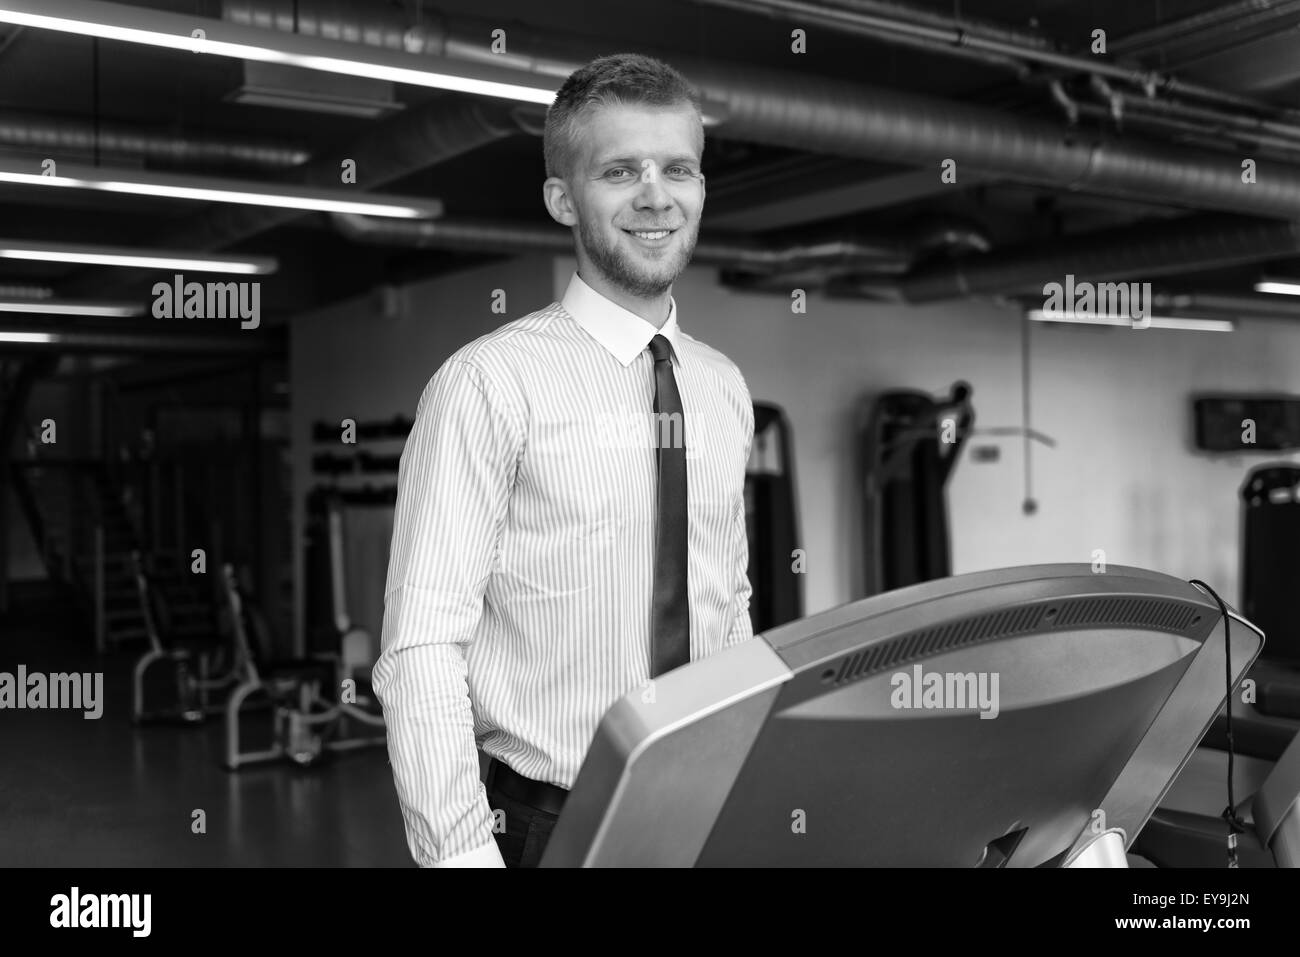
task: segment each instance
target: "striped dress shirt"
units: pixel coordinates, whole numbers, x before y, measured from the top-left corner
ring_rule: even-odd
[[[751,638],[744,477],[754,430],[752,401],[736,364],[678,328],[675,300],[661,330],[598,293],[575,273],[562,299],[459,348],[433,376],[420,397],[414,425],[401,456],[380,654],[373,671],[373,685],[384,710],[392,765],[410,851],[419,865],[502,865],[493,835],[493,816],[479,773],[478,748],[529,778],[571,789],[601,717],[618,698],[649,683],[657,492],[656,435],[680,442],[652,416],[655,376],[648,343],[657,332],[668,340],[684,413],[688,488],[688,564],[692,661]]]

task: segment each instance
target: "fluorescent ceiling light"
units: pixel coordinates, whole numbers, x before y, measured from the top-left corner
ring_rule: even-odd
[[[1277,280],[1263,280],[1255,283],[1254,290],[1258,292],[1291,295],[1300,295],[1300,282]]]
[[[1131,327],[1135,326],[1135,318],[1126,316],[1082,314],[1069,311],[1033,309],[1027,312],[1028,318],[1034,321],[1063,322],[1091,325],[1097,325]],[[1232,332],[1236,325],[1230,320],[1225,320],[1156,316],[1150,316],[1146,327],[1198,331]]]
[[[144,310],[140,304],[117,302],[85,301],[46,299],[36,301],[6,300],[0,301],[0,312],[107,317],[128,317],[141,314]]]
[[[164,250],[32,241],[0,238],[0,259],[8,259],[146,268],[152,268],[248,275],[273,274],[278,268],[278,261],[268,257],[241,257],[221,256],[198,253],[175,253]]]
[[[171,198],[329,212],[348,212],[394,218],[427,218],[441,216],[443,209],[442,201],[362,193],[367,199],[342,199],[346,192],[284,184],[268,184],[201,176],[169,174],[149,171],[116,169],[61,163],[55,167],[57,175],[44,175],[29,162],[0,161],[0,181],[25,185],[79,189]]]
[[[0,3],[0,22],[197,53],[293,66],[321,71],[547,105],[554,100],[556,90],[520,81],[519,70],[480,63],[454,63],[444,58],[386,50],[344,42],[273,31],[220,20],[92,0],[6,0]]]
[[[0,331],[0,342],[17,343],[52,343],[59,339],[55,334],[34,332],[10,332]]]

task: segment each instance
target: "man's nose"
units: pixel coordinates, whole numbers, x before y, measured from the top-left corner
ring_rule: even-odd
[[[652,205],[656,207],[664,207],[672,205],[672,196],[662,182],[660,176],[656,171],[652,171],[650,175],[643,178],[637,193],[636,201],[638,206]]]

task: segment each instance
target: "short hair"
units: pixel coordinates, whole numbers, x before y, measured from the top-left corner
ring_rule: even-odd
[[[570,75],[561,87],[547,112],[543,138],[546,177],[567,177],[578,158],[581,120],[595,110],[610,105],[644,105],[666,107],[690,106],[701,119],[699,149],[702,157],[704,142],[700,96],[681,73],[662,61],[645,55],[626,53],[597,58]]]

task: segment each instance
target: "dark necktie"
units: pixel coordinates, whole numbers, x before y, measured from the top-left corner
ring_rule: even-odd
[[[651,623],[651,678],[690,662],[690,643],[687,528],[687,472],[684,417],[680,396],[672,369],[670,343],[661,335],[655,335],[649,345],[655,368],[654,428],[658,477],[656,544]]]

